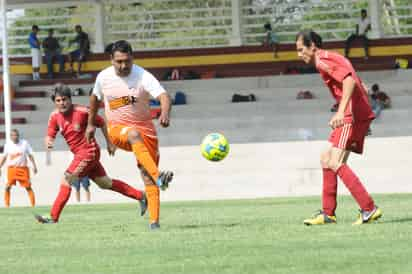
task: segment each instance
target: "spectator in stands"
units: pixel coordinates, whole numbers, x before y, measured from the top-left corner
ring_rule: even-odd
[[[362,40],[365,53],[365,59],[368,59],[369,55],[368,52],[368,45],[369,41],[367,37],[367,33],[371,28],[370,20],[367,16],[367,12],[364,8],[361,11],[361,17],[356,25],[356,33],[350,35],[346,41],[345,46],[345,57],[349,57],[349,52],[351,45],[354,40]]]
[[[74,187],[76,191],[76,195],[75,195],[77,203],[78,202],[80,202],[80,186],[82,186],[86,194],[86,201],[90,202],[91,198],[90,189],[89,191],[90,186],[90,182],[88,176],[80,178],[79,179],[72,183],[72,187]]]
[[[36,24],[32,26],[32,31],[29,35],[28,42],[30,46],[32,59],[33,80],[39,80],[40,78],[40,67],[42,62],[42,58],[40,48],[40,42],[37,37],[37,33],[39,32],[39,28]]]
[[[48,72],[48,76],[49,78],[53,78],[53,60],[55,59],[58,61],[59,65],[59,72],[64,72],[64,58],[62,54],[61,53],[61,49],[60,45],[58,41],[54,36],[53,38],[54,30],[49,28],[48,33],[48,38],[44,39],[42,44],[45,54]]]
[[[90,43],[89,38],[87,33],[83,31],[81,26],[80,25],[76,25],[75,27],[75,31],[77,34],[74,40],[69,41],[69,46],[73,43],[77,43],[78,45],[77,49],[69,53],[68,57],[70,64],[70,71],[73,72],[73,65],[74,61],[78,61],[77,77],[79,77],[80,76],[82,63],[83,62],[85,61],[90,52]]]
[[[374,84],[373,86],[372,84],[372,92],[370,96],[371,98],[371,103],[372,109],[375,114],[376,118],[378,118],[382,110],[386,108],[390,108],[391,104],[391,100],[390,98],[385,92],[381,91],[378,84]]]
[[[273,50],[274,54],[274,58],[277,58],[278,56],[277,54],[278,50],[279,42],[278,38],[276,34],[272,29],[272,27],[270,23],[266,23],[264,26],[265,32],[265,37],[263,41],[263,45],[266,46],[270,46]]]

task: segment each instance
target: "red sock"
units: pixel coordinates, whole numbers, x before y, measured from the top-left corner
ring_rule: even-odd
[[[116,179],[112,179],[112,190],[122,194],[126,196],[137,200],[141,200],[143,196],[143,193],[129,185],[128,184]]]
[[[337,190],[337,176],[335,172],[331,169],[328,169],[324,168],[323,171],[323,188],[322,199],[323,211],[326,215],[330,216],[334,216],[337,204],[336,202]]]
[[[339,176],[350,192],[359,205],[362,210],[369,211],[373,210],[375,207],[374,202],[362,184],[359,179],[347,165],[343,164],[337,171],[338,176]]]
[[[58,222],[60,214],[68,200],[70,196],[71,192],[71,187],[66,185],[61,185],[59,193],[54,203],[50,214],[52,218],[55,222]]]

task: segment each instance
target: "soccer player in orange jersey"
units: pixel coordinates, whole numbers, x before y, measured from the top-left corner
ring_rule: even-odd
[[[323,170],[323,192],[322,199],[323,209],[315,218],[304,220],[305,225],[314,225],[336,223],[335,209],[336,211],[337,177],[341,179],[357,202],[360,207],[360,215],[354,224],[368,223],[376,220],[382,216],[382,211],[377,207],[359,179],[347,164],[350,152],[362,154],[364,140],[374,116],[368,100],[367,90],[348,59],[335,52],[323,50],[321,36],[310,30],[298,32],[296,39],[296,46],[298,55],[305,63],[315,65],[324,82],[339,105],[337,112],[329,122],[332,132],[329,139],[331,147],[321,155],[321,162]]]
[[[30,202],[32,207],[36,206],[35,205],[35,196],[33,191],[31,187],[30,177],[30,173],[29,169],[27,165],[27,157],[31,161],[33,168],[33,173],[36,174],[37,170],[36,164],[34,158],[32,149],[29,143],[25,140],[20,138],[20,135],[18,130],[15,129],[11,131],[11,142],[7,142],[4,148],[4,152],[3,156],[0,161],[0,171],[7,159],[7,181],[4,198],[6,208],[10,206],[10,191],[13,185],[16,185],[16,181],[19,181],[20,185],[25,188],[29,196]]]
[[[57,85],[51,96],[56,108],[50,115],[45,143],[47,150],[53,147],[55,138],[58,132],[62,134],[74,156],[62,179],[58,195],[51,209],[50,216],[34,215],[38,222],[48,224],[58,222],[61,213],[71,194],[71,185],[80,178],[87,176],[95,182],[100,188],[109,190],[120,193],[139,202],[141,216],[145,213],[147,206],[146,198],[144,193],[119,180],[108,177],[100,161],[100,148],[95,139],[86,143],[85,133],[88,117],[88,108],[80,105],[73,105],[71,99],[71,92],[69,88],[63,85]],[[110,142],[108,138],[107,129],[104,120],[101,116],[95,116],[96,126],[100,128],[106,140],[107,148],[109,155],[114,155],[115,148]]]
[[[104,102],[109,134],[111,142],[118,147],[124,150],[133,152],[137,160],[137,164],[141,171],[141,175],[145,185],[146,194],[148,199],[148,206],[150,217],[150,229],[159,229],[160,200],[159,187],[166,190],[174,174],[170,171],[164,172],[159,172],[158,167],[159,157],[157,133],[151,117],[149,103],[151,97],[158,99],[161,105],[161,112],[159,118],[160,126],[169,127],[171,105],[169,95],[153,75],[141,67],[133,64],[132,47],[127,41],[122,40],[114,43],[111,50],[111,66],[105,69],[98,74],[90,100],[90,112],[86,138],[91,140],[95,131],[95,118],[100,102]]]

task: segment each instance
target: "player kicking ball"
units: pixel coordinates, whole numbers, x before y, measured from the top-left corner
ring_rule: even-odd
[[[359,179],[346,163],[351,151],[362,155],[364,139],[367,134],[370,123],[375,117],[369,104],[367,91],[348,59],[337,53],[322,49],[322,39],[318,34],[310,30],[306,30],[298,33],[296,37],[296,46],[298,55],[305,63],[315,65],[321,76],[339,105],[337,112],[329,122],[332,132],[329,138],[331,147],[321,155],[321,162],[323,170],[323,184],[322,203],[323,209],[313,218],[304,220],[304,224],[311,225],[334,224],[337,220],[335,215],[337,190],[337,176],[341,179],[360,207],[360,213],[358,218],[353,224],[358,225],[375,221],[382,216],[382,211],[377,207]]]
[[[140,205],[140,215],[143,216],[147,208],[147,200],[144,193],[119,180],[109,178],[99,160],[100,156],[100,148],[95,139],[88,143],[85,137],[85,132],[88,120],[88,108],[80,105],[73,105],[71,99],[71,91],[67,86],[61,85],[57,85],[52,93],[51,98],[54,103],[56,108],[50,115],[45,143],[47,150],[52,149],[56,134],[60,131],[67,143],[74,157],[70,165],[64,174],[58,195],[51,209],[50,216],[45,216],[35,215],[37,221],[44,224],[57,223],[61,213],[71,194],[71,184],[80,178],[87,176],[95,182],[100,188],[115,191],[138,201]],[[96,126],[101,129],[106,140],[107,148],[109,155],[114,155],[115,151],[115,147],[109,140],[106,126],[102,116],[96,115],[95,120]]]

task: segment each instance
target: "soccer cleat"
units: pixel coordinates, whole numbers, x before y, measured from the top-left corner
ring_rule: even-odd
[[[146,212],[148,207],[148,203],[147,198],[145,193],[143,191],[143,195],[141,200],[139,200],[140,208],[140,216],[143,216]]]
[[[53,224],[57,222],[55,221],[50,217],[48,216],[43,216],[36,214],[34,216],[36,220],[40,223],[45,224]]]
[[[367,223],[370,223],[375,221],[382,217],[383,214],[381,209],[377,207],[376,207],[371,211],[366,211],[360,210],[360,213],[357,220],[352,224],[355,225],[359,225]]]
[[[160,224],[157,222],[153,222],[155,223],[151,223],[149,226],[150,230],[155,230],[160,229]]]
[[[162,171],[159,176],[156,184],[157,184],[158,187],[160,187],[160,189],[164,191],[165,190],[169,187],[169,183],[172,181],[173,177],[173,172],[169,171]]]
[[[307,219],[304,220],[304,224],[309,226],[310,225],[315,225],[332,224],[336,224],[336,216],[330,216],[326,215],[323,211],[319,211],[318,213],[313,216],[313,218]]]

